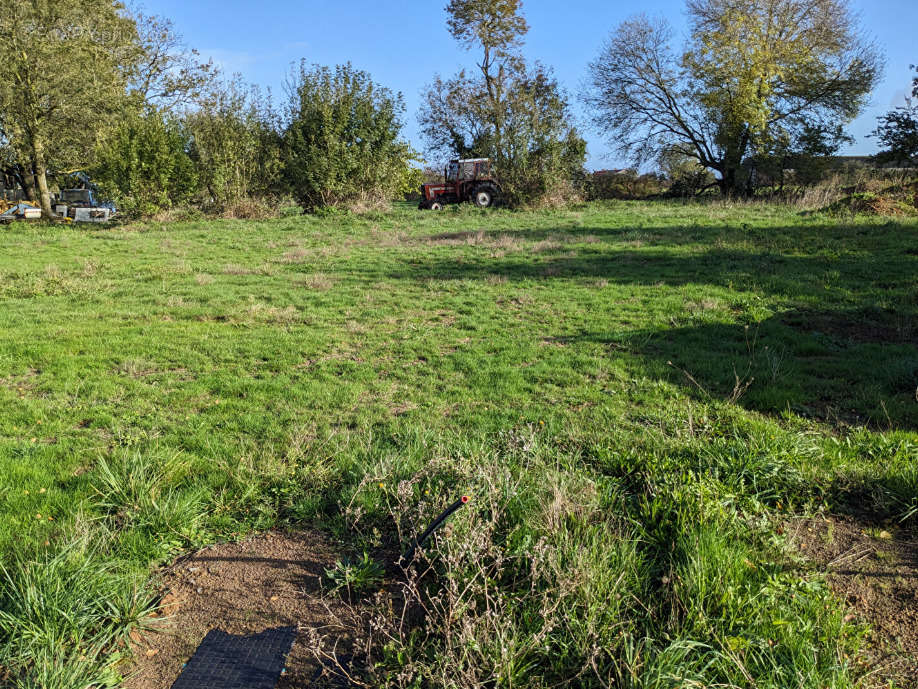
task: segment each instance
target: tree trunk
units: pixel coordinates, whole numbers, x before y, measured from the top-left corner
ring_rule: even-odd
[[[719,184],[721,195],[727,198],[731,198],[737,196],[736,173],[736,168],[729,166],[723,170]]]
[[[42,210],[42,214],[45,219],[52,219],[54,216],[51,204],[51,197],[47,180],[47,173],[41,153],[36,152],[35,177],[39,195],[39,203]]]
[[[727,159],[724,163],[720,185],[721,192],[723,196],[731,198],[742,196],[745,190],[745,186],[742,182],[742,177],[741,173],[742,169],[741,162],[735,159]]]
[[[746,181],[743,174],[743,162],[749,143],[749,135],[747,130],[737,134],[737,139],[726,145],[723,155],[722,164],[722,170],[721,191],[723,195],[731,198],[742,196],[748,192]]]
[[[24,192],[25,200],[30,201],[36,201],[35,183],[35,179],[30,169],[24,168],[23,167],[20,182]]]
[[[32,170],[34,174],[34,183],[37,188],[38,196],[37,200],[41,208],[43,217],[51,220],[54,216],[51,206],[51,197],[48,185],[46,163],[44,148],[42,140],[33,134],[30,138],[31,158]],[[25,177],[29,177],[29,170],[26,171]]]

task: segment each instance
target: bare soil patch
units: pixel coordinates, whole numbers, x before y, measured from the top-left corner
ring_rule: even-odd
[[[212,546],[179,560],[162,572],[162,614],[150,630],[132,635],[133,659],[125,674],[129,676],[125,689],[169,689],[208,631],[218,629],[234,634],[255,634],[270,628],[292,625],[298,626],[300,632],[288,660],[287,669],[278,687],[282,689],[310,686],[321,669],[307,645],[308,631],[332,625],[338,630],[345,605],[334,597],[322,594],[321,582],[325,569],[333,565],[338,555],[327,541],[317,534],[289,534],[270,532],[241,542]],[[352,639],[344,632],[340,646],[347,649]]]
[[[799,520],[788,527],[788,534],[803,556],[827,573],[828,582],[834,592],[850,606],[855,617],[870,624],[872,633],[867,686],[889,686],[891,680],[904,687],[918,687],[918,532],[887,525],[873,525],[842,516]]]

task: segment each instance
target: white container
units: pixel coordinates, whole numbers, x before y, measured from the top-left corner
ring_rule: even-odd
[[[42,209],[34,208],[24,208],[21,216],[25,219],[37,219],[41,218]]]
[[[75,222],[85,222],[104,223],[109,221],[111,212],[109,208],[75,208]]]

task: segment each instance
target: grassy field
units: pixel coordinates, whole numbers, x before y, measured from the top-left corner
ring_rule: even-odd
[[[838,218],[769,206],[612,203],[533,213],[456,209],[437,214],[399,208],[388,214],[69,228],[13,225],[0,233],[0,686],[71,688],[117,684],[119,640],[155,605],[147,579],[152,567],[196,546],[277,525],[323,529],[358,554],[397,552],[397,537],[466,491],[476,498],[431,555],[443,589],[427,581],[420,596],[439,596],[422,634],[392,628],[373,654],[372,684],[397,686],[666,686],[856,687],[862,674],[864,629],[829,592],[820,574],[789,551],[780,532],[790,514],[852,511],[869,522],[914,521],[918,489],[918,219]]]

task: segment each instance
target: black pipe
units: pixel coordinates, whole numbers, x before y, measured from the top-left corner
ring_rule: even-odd
[[[452,504],[440,515],[434,521],[415,541],[402,557],[400,562],[407,566],[412,562],[416,549],[424,544],[427,540],[443,523],[446,519],[470,500],[469,496],[463,496]]]

